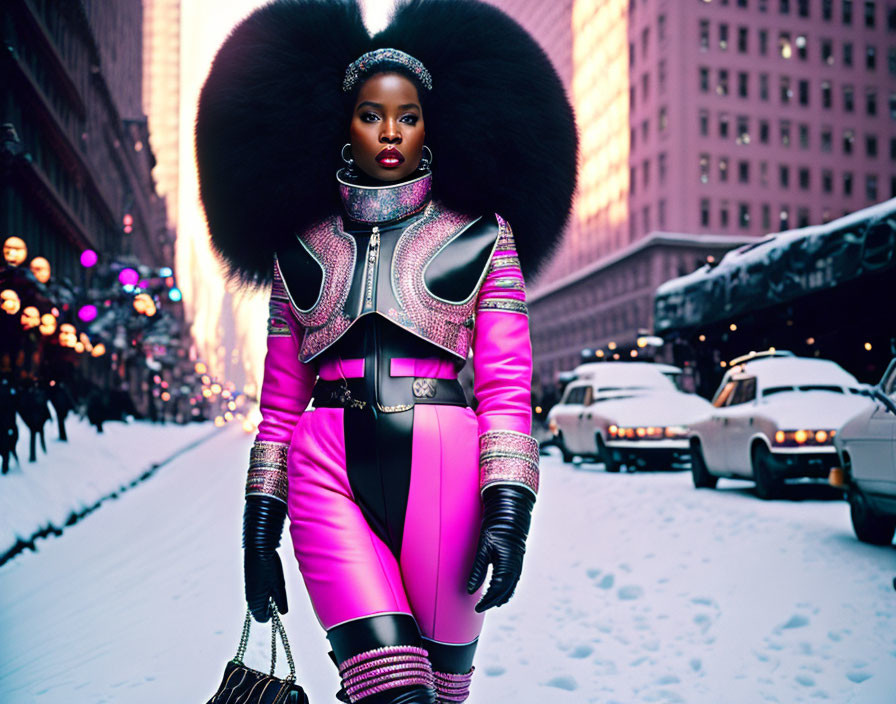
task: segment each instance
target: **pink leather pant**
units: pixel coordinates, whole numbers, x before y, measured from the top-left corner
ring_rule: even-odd
[[[479,458],[477,418],[472,409],[460,406],[416,405],[413,412],[410,482],[400,555],[396,556],[370,527],[352,493],[346,466],[346,433],[351,433],[342,408],[319,408],[302,414],[292,435],[288,466],[290,531],[298,564],[319,620],[325,629],[356,619],[383,613],[400,613],[414,616],[424,637],[447,644],[467,644],[478,638],[484,616],[473,611],[480,594],[467,595],[466,586],[479,535],[481,508],[479,489]],[[421,370],[417,360],[407,360],[411,368],[393,367],[393,375],[443,376],[443,370]],[[354,369],[320,368],[321,379],[361,375]]]

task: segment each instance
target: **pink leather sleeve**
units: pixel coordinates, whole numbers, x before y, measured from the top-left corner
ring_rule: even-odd
[[[291,311],[289,302],[279,269],[275,262],[274,280],[271,293],[269,308],[267,347],[260,399],[260,410],[263,418],[258,427],[257,442],[282,443],[288,446],[296,423],[309,403],[317,376],[317,363],[304,364],[298,361],[298,350],[304,331]]]
[[[538,484],[538,444],[530,435],[532,418],[531,402],[532,354],[524,284],[510,226],[499,217],[500,235],[486,278],[479,292],[472,345],[473,353],[474,393],[478,404],[476,408],[480,437],[481,488],[493,483],[511,483],[523,485],[535,492]]]

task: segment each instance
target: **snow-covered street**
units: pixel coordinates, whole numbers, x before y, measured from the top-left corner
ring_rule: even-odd
[[[754,497],[750,483],[721,480],[718,491],[693,490],[689,473],[606,474],[599,465],[564,466],[554,454],[542,462],[542,482],[522,584],[511,604],[490,613],[481,642],[470,704],[686,702],[690,704],[734,704],[815,702],[885,704],[896,702],[896,548],[877,548],[859,543],[852,533],[847,506],[824,487],[795,487],[784,501],[762,502]],[[145,482],[110,501],[56,538],[38,541],[36,552],[25,552],[0,568],[0,701],[5,704],[204,703],[217,686],[225,663],[236,650],[243,614],[240,536],[243,483],[251,437],[231,426],[171,461]],[[288,547],[282,549],[291,606],[285,620],[303,685],[313,704],[333,702],[338,680]],[[256,624],[246,664],[265,670],[270,633]],[[114,428],[98,442],[115,443]]]

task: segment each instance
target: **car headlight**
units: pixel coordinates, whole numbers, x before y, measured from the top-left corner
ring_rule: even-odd
[[[651,440],[670,439],[686,437],[688,433],[688,429],[684,426],[634,426],[628,427],[613,425],[608,426],[608,432],[611,438],[618,439],[628,439]]]
[[[557,422],[555,418],[551,418],[548,423],[548,428],[552,434],[557,435],[559,431],[559,427]]]
[[[774,436],[774,445],[782,447],[821,446],[831,445],[836,434],[836,430],[822,429],[800,429],[796,430],[778,430]]]

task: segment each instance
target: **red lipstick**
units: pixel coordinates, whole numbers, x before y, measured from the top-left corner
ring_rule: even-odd
[[[394,147],[390,146],[385,148],[377,155],[375,159],[380,166],[387,168],[395,168],[402,164],[405,160],[400,151]]]

